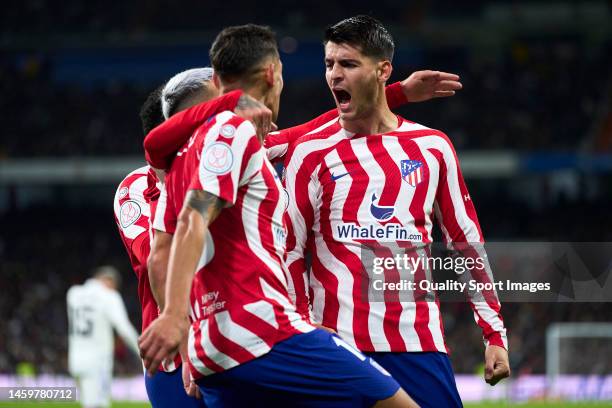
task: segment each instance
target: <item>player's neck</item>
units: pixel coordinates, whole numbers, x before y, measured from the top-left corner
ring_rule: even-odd
[[[376,104],[372,110],[372,111],[363,116],[353,119],[346,119],[340,118],[340,123],[343,128],[348,131],[357,134],[364,134],[366,135],[386,133],[397,129],[398,125],[397,117],[389,108],[385,98]]]
[[[221,94],[225,94],[238,89],[242,90],[244,94],[246,94],[258,101],[263,102],[265,95],[262,91],[260,87],[254,86],[248,86],[240,82],[235,82],[230,84],[222,84],[220,88]]]

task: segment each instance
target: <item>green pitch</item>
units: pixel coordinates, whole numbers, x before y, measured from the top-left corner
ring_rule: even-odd
[[[581,403],[559,402],[534,402],[528,403],[512,404],[505,402],[497,402],[477,403],[465,404],[465,408],[496,408],[500,407],[535,408],[559,408],[563,407],[576,408],[589,408],[612,407],[612,401],[605,403]],[[0,408],[39,408],[43,407],[56,408],[76,408],[80,406],[76,403],[46,402],[31,402],[0,402]],[[111,408],[150,408],[149,404],[144,403],[114,402]]]

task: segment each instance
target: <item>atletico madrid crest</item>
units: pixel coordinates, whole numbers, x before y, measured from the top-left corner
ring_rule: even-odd
[[[423,164],[421,161],[413,160],[401,160],[400,167],[402,179],[410,185],[414,187],[418,184],[423,180]]]

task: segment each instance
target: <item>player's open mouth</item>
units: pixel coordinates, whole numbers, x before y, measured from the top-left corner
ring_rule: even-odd
[[[339,107],[343,110],[348,109],[349,105],[350,105],[351,97],[350,93],[342,89],[334,89],[333,91]]]

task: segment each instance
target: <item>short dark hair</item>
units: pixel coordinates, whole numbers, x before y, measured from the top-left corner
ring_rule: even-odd
[[[144,135],[146,135],[153,129],[163,122],[164,120],[161,103],[161,96],[165,83],[164,83],[150,93],[142,106],[139,113],[140,118]]]
[[[211,64],[218,76],[223,80],[234,81],[252,73],[264,59],[270,56],[279,56],[275,34],[269,27],[252,24],[246,25],[234,26],[223,29],[217,36],[213,43],[209,53]]]
[[[324,45],[331,41],[338,44],[346,43],[352,46],[358,46],[363,54],[367,56],[379,59],[392,61],[394,50],[394,42],[391,35],[380,21],[370,16],[364,15],[359,15],[348,18],[326,28],[324,39]]]

